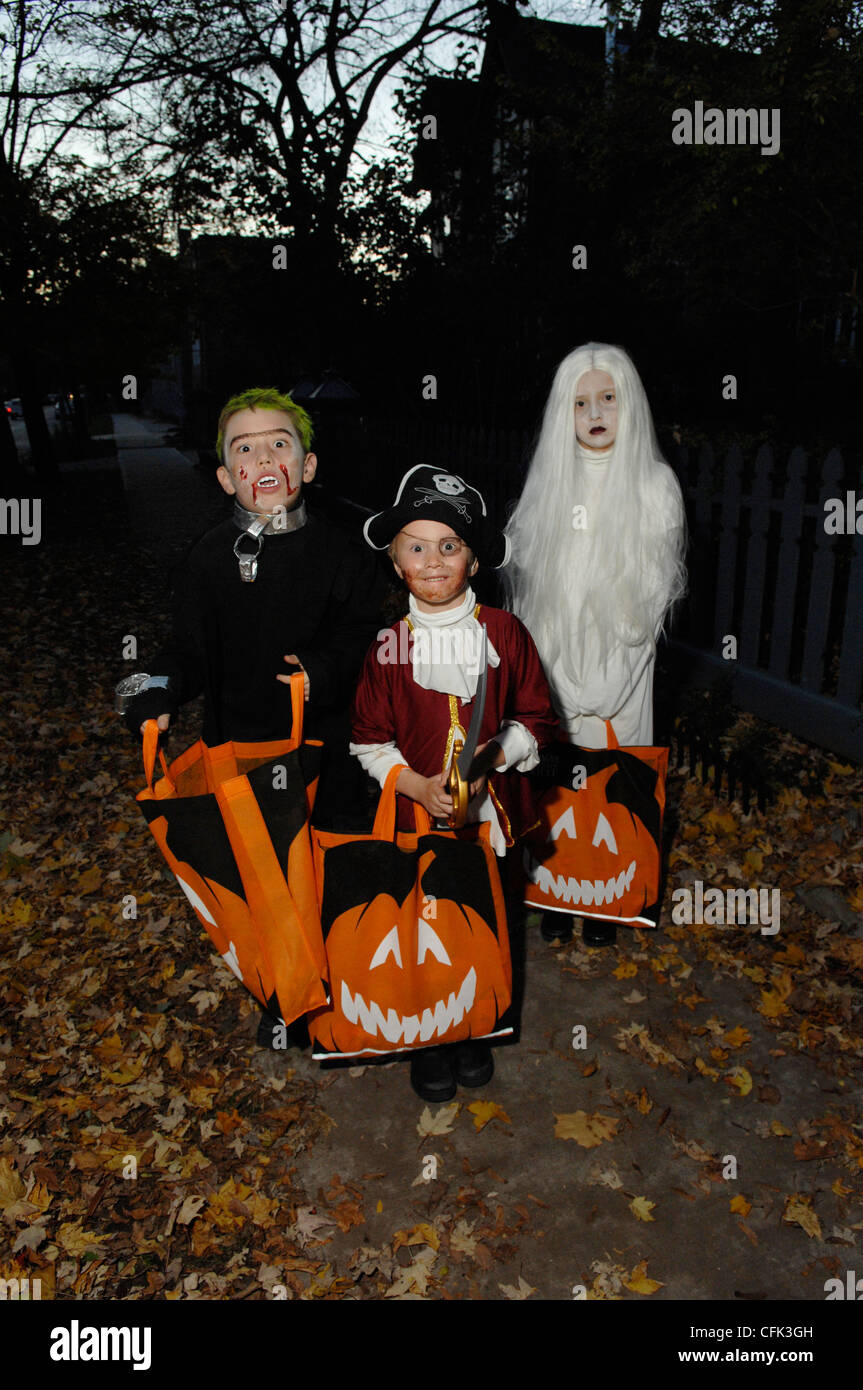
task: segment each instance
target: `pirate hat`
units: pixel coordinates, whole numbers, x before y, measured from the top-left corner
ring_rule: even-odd
[[[508,562],[510,550],[509,539],[489,520],[482,494],[458,476],[427,465],[417,465],[408,471],[402,479],[393,505],[369,518],[364,527],[365,539],[375,550],[384,550],[398,532],[415,520],[434,520],[450,526],[453,532],[466,542],[480,562],[493,568],[500,568]]]

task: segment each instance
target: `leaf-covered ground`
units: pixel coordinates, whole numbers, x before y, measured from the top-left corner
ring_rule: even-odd
[[[47,510],[40,546],[3,542],[5,614],[0,841],[0,1277],[39,1277],[44,1299],[229,1298],[825,1298],[824,1281],[859,1264],[863,1209],[860,989],[863,968],[863,772],[769,730],[788,768],[801,768],[766,814],[743,814],[677,773],[669,781],[669,879],[660,931],[621,931],[614,950],[546,946],[529,919],[523,946],[526,982],[521,1041],[498,1049],[494,1082],[445,1106],[427,1108],[411,1093],[404,1063],[323,1070],[303,1052],[265,1053],[255,1045],[257,1008],[209,944],[162,862],[133,800],[142,783],[138,753],[111,710],[125,636],[134,634],[145,659],[164,623],[164,570],[131,543],[117,474],[99,473],[70,478]],[[671,891],[697,878],[707,885],[780,888],[781,931],[770,937],[751,927],[672,924]],[[122,915],[128,894],[137,898],[137,920]]]

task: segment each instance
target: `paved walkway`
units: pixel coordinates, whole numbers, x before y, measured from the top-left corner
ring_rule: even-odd
[[[165,442],[172,433],[172,427],[140,416],[113,414],[112,420],[118,460],[130,514],[133,536],[136,542],[169,565],[190,541],[230,513],[230,504],[215,479],[210,477],[186,455]]]

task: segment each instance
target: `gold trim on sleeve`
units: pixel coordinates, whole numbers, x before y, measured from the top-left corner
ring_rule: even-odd
[[[512,832],[511,824],[489,779],[487,783],[488,790],[500,816],[505,836],[506,848],[512,848],[515,842]]]

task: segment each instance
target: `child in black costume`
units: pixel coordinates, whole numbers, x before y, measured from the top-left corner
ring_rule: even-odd
[[[309,449],[312,425],[307,414],[288,397],[271,390],[250,390],[232,398],[221,413],[217,446],[222,463],[217,474],[223,490],[235,497],[234,516],[212,529],[193,545],[174,575],[173,636],[155,659],[149,688],[131,702],[125,720],[135,733],[147,718],[157,717],[163,731],[182,704],[204,692],[203,739],[211,747],[227,740],[260,741],[288,736],[291,724],[290,673],[303,669],[309,710],[306,726],[309,737],[320,737],[328,716],[347,707],[355,676],[377,627],[384,586],[379,570],[356,537],[306,507],[301,486],[314,478],[318,459]],[[241,567],[243,555],[256,563],[254,579],[244,583]]]
[[[363,795],[355,761],[348,756],[350,696],[365,653],[380,624],[380,608],[386,586],[379,566],[358,538],[306,505],[302,485],[313,480],[318,460],[309,449],[313,429],[308,414],[287,396],[270,389],[252,389],[230,398],[220,415],[217,444],[220,485],[235,500],[233,517],[210,530],[190,548],[173,576],[173,623],[171,639],[151,663],[149,685],[131,701],[124,718],[135,735],[153,717],[164,732],[183,704],[204,693],[202,738],[211,747],[227,741],[258,742],[289,737],[291,729],[290,675],[300,669],[305,677],[306,736],[324,740],[325,752],[315,812],[316,823],[339,829],[344,809]]]

